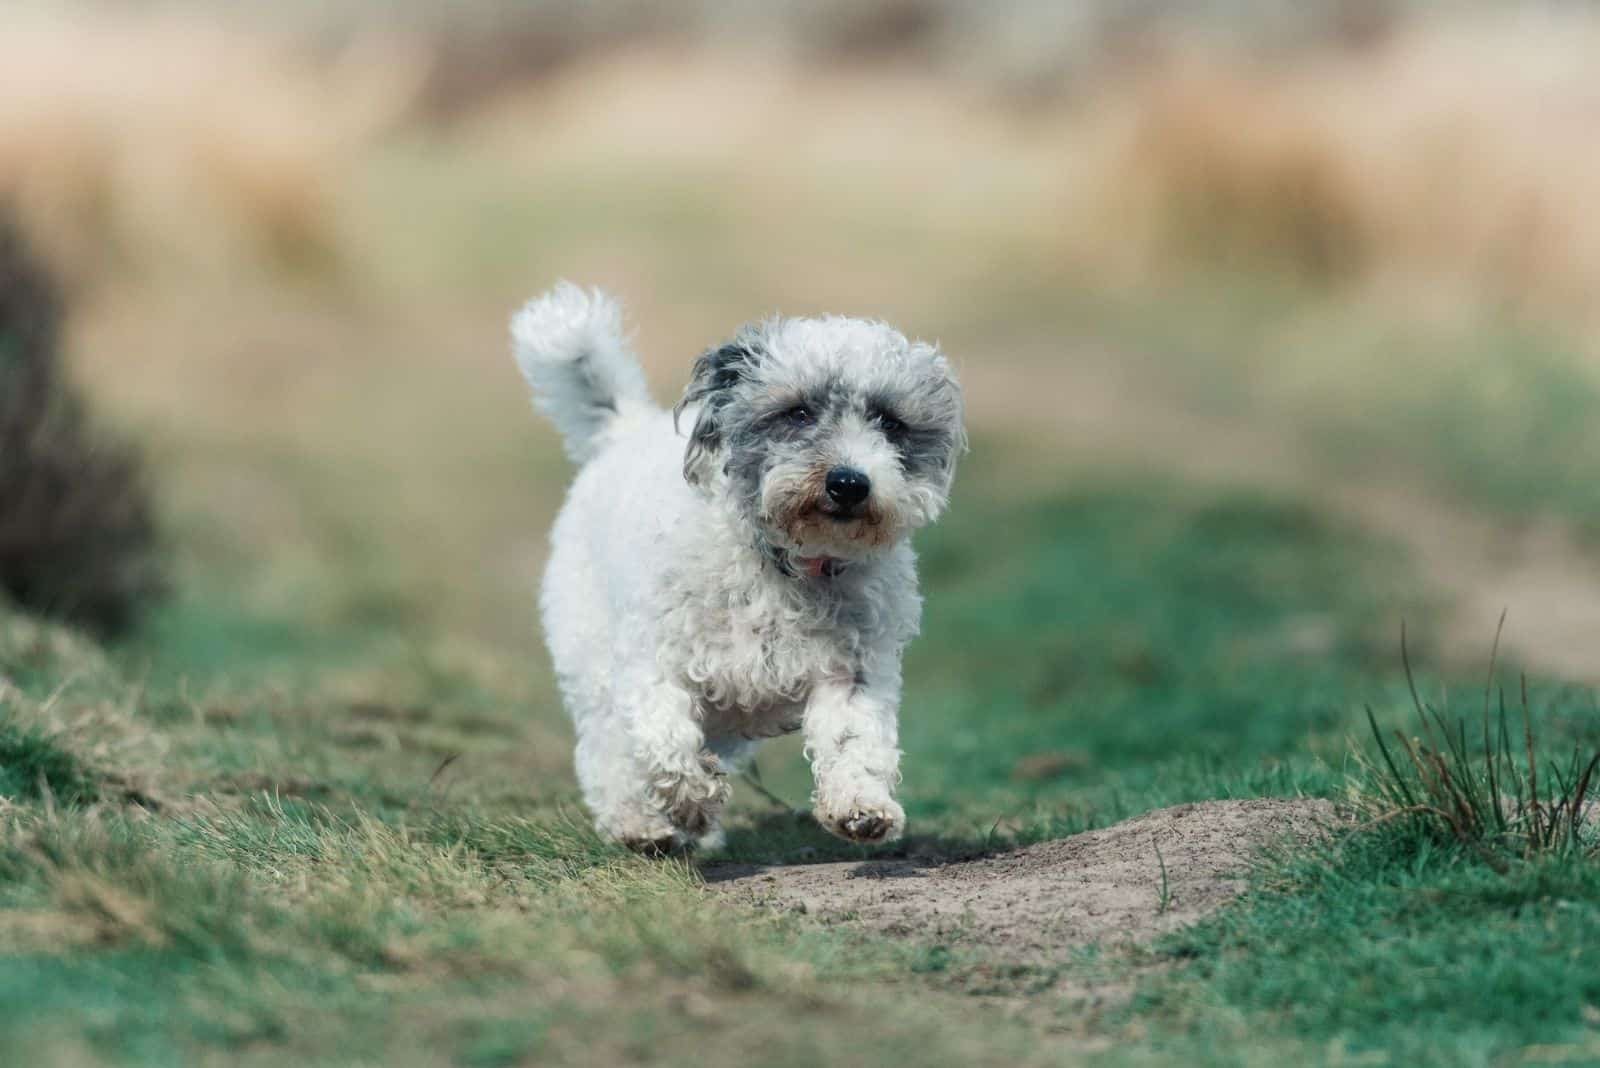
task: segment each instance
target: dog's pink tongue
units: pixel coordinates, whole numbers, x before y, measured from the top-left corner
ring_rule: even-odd
[[[813,578],[821,578],[830,574],[831,558],[824,556],[817,557],[797,557],[798,562],[807,575]]]

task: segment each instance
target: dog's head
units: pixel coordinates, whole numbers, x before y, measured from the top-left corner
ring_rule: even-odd
[[[944,357],[932,345],[910,341],[886,324],[829,316],[817,319],[777,319],[743,328],[732,341],[701,356],[674,416],[693,408],[694,422],[685,453],[683,474],[690,483],[732,505],[773,546],[805,558],[859,559],[895,542],[938,516],[946,502],[957,460],[965,445],[961,392]]]

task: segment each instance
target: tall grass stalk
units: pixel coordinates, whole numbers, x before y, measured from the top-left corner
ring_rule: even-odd
[[[1496,687],[1498,649],[1505,618],[1502,614],[1492,650],[1481,705],[1481,750],[1469,741],[1466,718],[1450,716],[1447,694],[1437,706],[1420,697],[1403,626],[1401,640],[1402,663],[1420,733],[1413,736],[1394,728],[1392,748],[1369,705],[1366,713],[1382,764],[1364,760],[1372,787],[1371,816],[1381,822],[1404,818],[1473,849],[1497,870],[1507,870],[1509,858],[1563,852],[1593,856],[1600,848],[1593,821],[1594,803],[1589,794],[1600,751],[1586,752],[1578,745],[1563,759],[1546,759],[1542,778],[1525,675],[1520,680],[1521,731],[1515,738],[1504,690]]]

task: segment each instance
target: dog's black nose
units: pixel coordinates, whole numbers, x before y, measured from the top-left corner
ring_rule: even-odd
[[[832,469],[826,474],[825,489],[830,499],[841,506],[852,507],[861,503],[869,496],[871,486],[870,481],[864,473],[849,467],[841,466]]]

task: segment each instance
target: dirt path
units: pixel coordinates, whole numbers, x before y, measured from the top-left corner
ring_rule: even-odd
[[[1408,547],[1425,588],[1445,595],[1450,608],[1435,644],[1449,656],[1474,664],[1486,657],[1501,611],[1508,613],[1503,648],[1517,664],[1573,681],[1600,684],[1600,561],[1557,521],[1515,524],[1480,513],[1430,490],[1404,471],[1363,471],[1359,480],[1335,471],[1298,441],[1294,428],[1266,426],[1197,413],[1107,352],[1068,353],[1046,363],[977,362],[961,369],[975,421],[1004,426],[1089,462],[1122,461],[1174,471],[1188,478],[1304,494],[1380,536]]]
[[[1014,960],[1056,960],[1067,948],[1097,942],[1141,941],[1196,921],[1241,892],[1244,868],[1257,847],[1287,838],[1307,840],[1335,821],[1333,805],[1323,800],[1258,799],[1196,803],[1160,810],[1102,829],[974,860],[939,863],[915,859],[891,859],[773,867],[743,864],[708,864],[702,871],[713,891],[752,903],[802,910],[829,920],[848,920],[877,933],[995,949]],[[1166,871],[1166,897],[1163,901],[1162,864]]]

